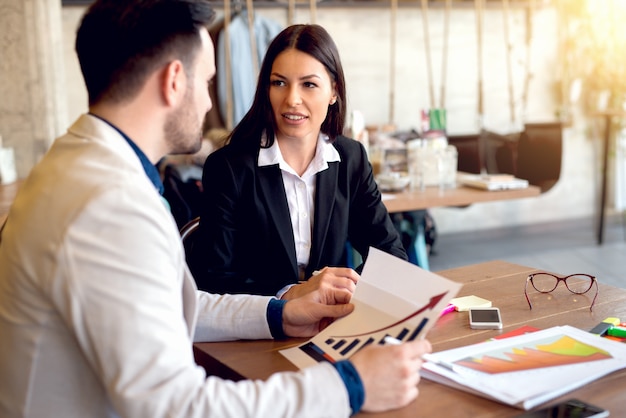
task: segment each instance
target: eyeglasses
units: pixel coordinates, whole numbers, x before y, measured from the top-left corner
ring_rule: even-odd
[[[599,292],[597,281],[595,277],[587,274],[574,274],[563,277],[556,276],[550,273],[540,272],[542,273],[535,273],[528,276],[525,286],[525,296],[531,310],[532,306],[527,291],[529,281],[534,289],[541,293],[549,293],[555,290],[559,283],[562,281],[570,292],[579,295],[587,293],[595,283],[596,290],[595,295],[590,306],[590,311],[591,311]]]

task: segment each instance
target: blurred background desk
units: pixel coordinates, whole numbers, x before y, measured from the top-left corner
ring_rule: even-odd
[[[594,295],[573,296],[562,285],[550,295],[530,294],[534,308],[530,310],[524,296],[524,285],[528,274],[537,271],[533,268],[500,261],[494,261],[442,271],[438,274],[464,284],[458,296],[477,295],[490,300],[501,309],[504,326],[503,330],[470,330],[468,323],[468,313],[457,312],[441,317],[427,336],[433,345],[434,352],[476,343],[526,325],[542,329],[562,325],[570,325],[585,330],[590,329],[607,317],[626,318],[626,290],[599,283],[599,294],[592,313],[588,309]],[[265,340],[193,344],[197,363],[205,368],[210,374],[233,380],[248,379],[266,379],[272,374],[279,371],[295,371],[296,367],[280,354],[279,350],[301,344],[305,339],[291,339],[284,341]],[[361,414],[357,415],[395,418],[447,416],[455,417],[468,416],[477,418],[496,417],[513,417],[520,413],[518,409],[423,379],[419,385],[420,393],[418,398],[405,408],[378,414]],[[626,402],[626,369],[611,374],[553,400],[550,404],[574,397],[603,407],[618,415]]]
[[[424,223],[425,209],[436,207],[451,206],[467,206],[475,203],[508,200],[540,196],[541,192],[540,187],[531,185],[524,189],[511,190],[489,191],[459,185],[455,188],[441,189],[437,187],[427,187],[422,190],[412,190],[394,193],[383,193],[382,200],[390,214],[404,212],[412,212],[414,228],[414,239],[408,246],[409,260],[429,271],[428,254],[425,237]]]
[[[414,190],[395,193],[383,193],[383,202],[390,213],[432,208],[432,207],[453,206],[466,206],[475,203],[516,199],[539,196],[541,192],[539,187],[530,185],[529,188],[513,190],[489,191],[463,186],[440,190],[439,187],[427,187],[423,190]]]

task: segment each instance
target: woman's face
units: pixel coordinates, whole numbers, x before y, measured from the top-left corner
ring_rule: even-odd
[[[288,49],[279,54],[274,61],[270,77],[269,96],[276,124],[276,140],[289,138],[316,141],[322,124],[326,118],[329,105],[335,104],[336,98],[334,83],[323,64],[310,55],[295,49]]]

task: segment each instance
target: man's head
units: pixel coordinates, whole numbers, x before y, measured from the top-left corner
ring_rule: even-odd
[[[211,107],[208,85],[215,73],[214,50],[207,28],[214,18],[214,13],[207,0],[97,0],[87,11],[77,32],[76,49],[88,92],[90,111],[106,119],[128,134],[151,159],[156,161],[167,153],[194,153],[200,148],[204,117]]]
[[[88,93],[90,105],[103,101],[115,103],[122,102],[136,94],[150,74],[161,66],[172,60],[180,60],[188,72],[193,66],[193,62],[201,45],[200,29],[207,27],[214,18],[214,11],[206,0],[98,0],[86,12],[79,27],[75,46]]]

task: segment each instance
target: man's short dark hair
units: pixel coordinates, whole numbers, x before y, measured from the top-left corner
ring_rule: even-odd
[[[86,12],[78,29],[75,47],[88,93],[90,105],[103,100],[118,102],[134,96],[143,84],[147,76],[160,66],[174,59],[180,59],[187,70],[191,69],[195,54],[201,44],[199,32],[201,28],[206,27],[213,21],[215,14],[207,0],[97,0]]]

